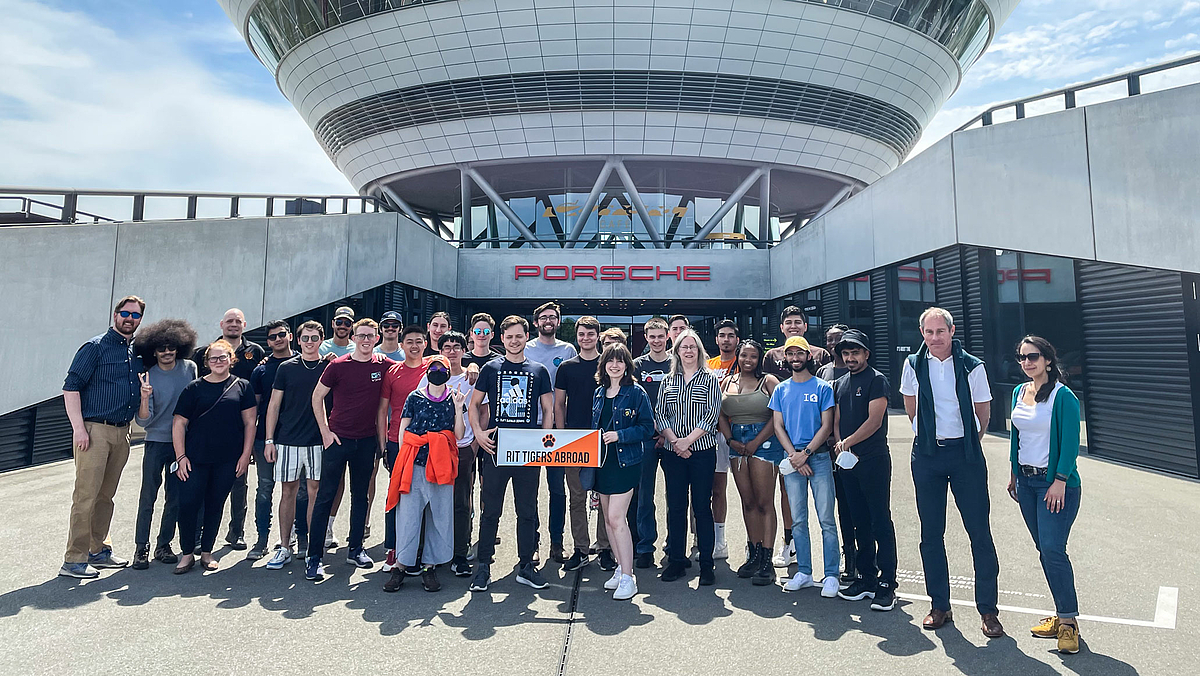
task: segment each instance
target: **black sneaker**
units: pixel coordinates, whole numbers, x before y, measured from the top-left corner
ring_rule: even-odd
[[[549,585],[532,562],[525,564],[520,568],[515,581],[535,589],[543,589]]]
[[[640,569],[646,569],[655,567],[652,551],[636,555],[634,567]]]
[[[876,584],[869,583],[862,579],[858,579],[847,588],[838,592],[838,596],[843,599],[856,601],[866,598],[874,598],[875,594]]]
[[[458,577],[469,577],[472,573],[472,566],[465,558],[457,557],[451,562],[451,570],[454,575]]]
[[[391,570],[389,579],[385,584],[382,591],[389,593],[393,593],[397,591],[402,587],[405,576],[401,570],[398,567]]]
[[[604,571],[612,571],[616,569],[618,565],[610,549],[602,549],[597,556],[600,569]]]
[[[839,578],[839,589],[846,589],[859,579],[858,574],[852,570],[850,571],[846,571],[841,574]]]
[[[474,577],[470,585],[469,590],[473,592],[480,592],[487,591],[490,583],[490,566],[481,562],[477,567]]]
[[[232,549],[238,551],[249,549],[244,537],[239,536],[238,537],[226,540],[227,545]]]
[[[178,556],[173,551],[169,543],[158,548],[154,553],[154,559],[165,564],[174,564],[178,562]]]
[[[670,582],[682,578],[686,569],[682,562],[669,562],[660,575],[660,579],[665,582]]]
[[[877,584],[873,600],[870,606],[872,610],[881,611],[889,611],[893,609],[895,605],[895,594],[894,585],[888,582],[880,581]]]
[[[715,570],[711,567],[706,568],[702,567],[700,572],[698,584],[701,586],[711,586],[715,584]]]
[[[437,576],[435,566],[425,566],[421,572],[422,584],[426,592],[435,592],[441,590],[441,584]]]
[[[573,555],[569,558],[563,566],[564,571],[574,571],[579,570],[586,566],[590,563],[590,559],[586,552],[576,550]]]
[[[134,558],[132,564],[132,568],[136,570],[145,570],[149,568],[149,545],[139,545],[136,549]]]

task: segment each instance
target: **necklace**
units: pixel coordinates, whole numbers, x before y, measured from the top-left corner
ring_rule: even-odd
[[[301,363],[303,367],[307,370],[315,370],[320,363],[321,360],[319,358],[315,361],[312,367],[307,366],[308,362],[301,356]]]

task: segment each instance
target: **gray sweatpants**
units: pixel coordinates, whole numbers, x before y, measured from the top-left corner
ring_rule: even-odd
[[[422,563],[426,565],[436,565],[449,562],[453,555],[453,484],[439,485],[427,482],[424,466],[415,466],[413,473],[410,492],[401,495],[395,512],[397,539],[396,548],[397,562],[408,568],[414,567],[421,534],[422,518],[425,525],[425,541],[422,553]]]

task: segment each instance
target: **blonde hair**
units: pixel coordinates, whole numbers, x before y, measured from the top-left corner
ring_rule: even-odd
[[[698,355],[698,365],[699,369],[708,371],[707,366],[708,356],[703,343],[696,332],[691,327],[683,330],[675,340],[671,349],[671,365],[670,374],[672,377],[683,374],[682,368],[678,350],[680,344],[686,339],[690,337],[694,340],[697,347]]]
[[[205,349],[204,356],[206,363],[210,352],[214,347],[225,350],[229,357],[229,361],[231,368],[238,360],[236,354],[230,343],[223,338],[221,338],[209,344]]]

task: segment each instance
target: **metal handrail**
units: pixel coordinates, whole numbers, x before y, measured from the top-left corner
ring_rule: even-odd
[[[252,193],[144,190],[116,190],[11,186],[0,186],[0,199],[22,199],[22,211],[26,212],[35,204],[59,211],[58,223],[78,223],[80,216],[91,218],[93,222],[116,222],[120,220],[94,214],[77,209],[80,197],[118,197],[132,200],[132,221],[145,221],[145,198],[186,198],[186,220],[196,219],[199,199],[223,199],[229,201],[229,218],[240,218],[240,199],[265,199],[265,217],[274,217],[274,200],[303,200],[320,204],[321,214],[347,214],[351,202],[358,202],[362,213],[394,211],[393,207],[384,200],[370,195],[309,195],[298,193]],[[31,199],[31,195],[45,195],[62,196],[61,204]],[[341,209],[331,211],[330,206]]]
[[[1141,78],[1147,75],[1177,68],[1200,62],[1200,54],[1186,57],[1097,79],[1032,96],[995,105],[982,112],[954,131],[962,131],[972,127],[978,123],[987,126],[993,124],[995,113],[1013,108],[1015,112],[1015,119],[1022,119],[1026,118],[1025,109],[1027,104],[1044,100],[1063,97],[1065,109],[1076,108],[1076,93],[1123,81],[1127,83],[1127,96],[1141,95]]]

